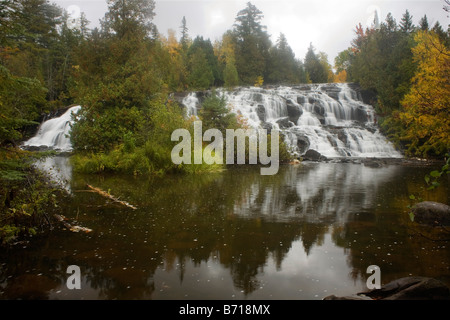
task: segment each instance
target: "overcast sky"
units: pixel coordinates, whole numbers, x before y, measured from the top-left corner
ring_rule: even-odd
[[[317,51],[322,51],[328,54],[329,62],[333,64],[335,55],[349,47],[354,35],[355,26],[360,23],[365,27],[373,21],[374,12],[377,11],[381,21],[385,20],[386,16],[390,11],[398,23],[407,8],[413,17],[415,25],[425,13],[431,26],[438,20],[446,31],[450,19],[447,13],[443,10],[444,0],[319,0],[254,0],[250,2],[263,12],[264,17],[262,24],[266,26],[268,32],[272,37],[274,43],[280,33],[284,33],[297,58],[303,59],[311,42]],[[181,20],[185,15],[189,34],[193,38],[198,35],[208,38],[213,42],[220,39],[225,31],[232,28],[237,14],[240,10],[245,8],[248,0],[156,0],[156,14],[154,21],[160,32],[166,35],[169,28],[176,31],[179,39]],[[75,14],[77,10],[84,12],[92,27],[99,26],[99,21],[104,15],[107,9],[106,0],[49,0]]]

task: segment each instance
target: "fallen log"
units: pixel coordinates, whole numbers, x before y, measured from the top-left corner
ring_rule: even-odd
[[[100,189],[87,184],[87,187],[94,192],[95,192],[107,198],[116,203],[123,205],[132,209],[134,210],[138,209],[136,207],[124,201],[120,200],[119,199],[104,191]]]
[[[88,228],[75,225],[73,225],[67,222],[65,217],[61,215],[55,214],[54,213],[54,217],[60,222],[69,230],[73,232],[79,232],[81,231],[87,233],[91,232],[93,230]]]

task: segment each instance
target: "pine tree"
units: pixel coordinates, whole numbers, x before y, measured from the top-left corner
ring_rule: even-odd
[[[404,33],[410,33],[414,31],[414,27],[412,19],[412,17],[409,12],[410,11],[406,10],[402,17],[400,24],[400,31],[402,31]]]
[[[214,75],[205,53],[201,47],[196,47],[190,55],[189,68],[188,83],[191,88],[200,90],[207,89],[211,87],[214,81]]]
[[[154,0],[107,0],[108,10],[104,18],[101,22],[104,29],[107,33],[113,32],[119,39],[128,38],[144,38],[149,35],[152,30],[153,25],[152,20],[155,14],[154,10],[155,8],[155,4]]]
[[[236,64],[240,79],[244,83],[249,84],[253,84],[257,78],[265,75],[269,52],[271,45],[269,36],[266,31],[266,27],[261,24],[261,20],[263,19],[263,15],[261,11],[249,2],[248,1],[246,8],[238,12],[234,26],[234,30],[236,41]]]
[[[180,27],[181,31],[181,35],[180,42],[182,46],[183,50],[187,50],[189,44],[189,40],[190,42],[188,31],[190,30],[187,28],[187,24],[185,16],[183,16],[182,20],[182,24]]]
[[[305,69],[308,73],[312,83],[326,83],[328,80],[328,73],[324,66],[324,64],[320,61],[319,57],[315,54],[313,45],[311,43],[306,54],[304,61]]]
[[[419,26],[420,30],[424,31],[428,31],[429,27],[429,25],[428,20],[426,15],[424,15],[419,22]]]

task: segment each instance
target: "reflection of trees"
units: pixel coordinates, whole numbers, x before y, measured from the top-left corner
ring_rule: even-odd
[[[349,276],[355,281],[365,279],[369,276],[366,272],[368,266],[374,264],[380,266],[383,284],[398,278],[412,275],[434,277],[450,283],[450,277],[441,278],[447,273],[450,266],[450,251],[446,247],[449,242],[432,241],[417,234],[418,225],[411,222],[407,213],[407,208],[410,203],[409,194],[415,194],[421,190],[424,184],[423,177],[430,168],[417,168],[413,170],[399,169],[394,173],[390,180],[377,190],[378,206],[370,211],[362,210],[351,213],[344,222],[334,227],[332,234],[333,241],[339,246],[345,248],[348,255],[348,263],[354,269]],[[428,200],[444,202],[448,201],[448,184],[440,190],[432,193],[424,191],[422,196]]]
[[[396,239],[391,230],[403,232],[401,220],[390,220],[390,224],[397,224],[399,229],[387,228],[383,216],[389,208],[373,209],[377,202],[390,203],[396,196],[394,191],[399,189],[398,183],[389,183],[398,173],[390,168],[369,168],[362,165],[340,165],[324,163],[282,167],[276,176],[261,176],[258,168],[245,168],[231,169],[224,173],[194,176],[167,176],[163,178],[140,179],[100,176],[76,176],[71,190],[82,190],[86,183],[99,187],[138,207],[135,212],[109,204],[94,193],[75,192],[74,202],[68,204],[67,216],[95,230],[92,234],[73,234],[66,231],[63,236],[37,243],[36,252],[15,255],[13,260],[8,258],[8,270],[0,268],[0,284],[12,283],[6,278],[11,274],[22,274],[30,266],[53,275],[51,279],[63,286],[67,277],[64,269],[72,263],[82,267],[84,279],[103,299],[128,299],[151,298],[156,286],[153,276],[161,265],[173,270],[175,263],[180,282],[184,281],[186,263],[198,265],[216,255],[222,265],[229,269],[236,287],[249,294],[259,287],[258,275],[263,273],[269,259],[274,259],[276,267],[280,268],[294,241],[301,241],[307,255],[313,247],[322,245],[325,234],[332,232],[333,242],[347,249],[349,262],[355,270],[355,277],[365,277],[368,264],[377,264],[383,269],[396,261],[386,259],[386,266],[378,260],[378,246],[389,246]],[[408,191],[409,185],[401,185],[400,189]],[[24,259],[15,264],[14,259]]]

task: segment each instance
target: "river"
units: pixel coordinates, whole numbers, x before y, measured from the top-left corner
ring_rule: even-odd
[[[62,207],[68,222],[91,229],[90,233],[72,232],[61,226],[9,249],[0,251],[0,298],[5,299],[195,299],[298,299],[317,300],[333,294],[338,296],[352,294],[366,290],[367,267],[374,264],[380,267],[382,284],[404,276],[424,276],[436,278],[450,285],[450,249],[448,241],[433,241],[439,234],[411,222],[408,215],[411,194],[420,194],[424,199],[450,203],[448,180],[434,191],[423,191],[425,174],[436,168],[387,163],[380,166],[369,166],[357,161],[317,163],[313,162],[281,166],[277,175],[261,177],[259,167],[242,166],[209,175],[156,177],[152,178],[73,174],[65,157],[53,157],[40,164],[42,168],[54,167],[53,173],[71,195]],[[69,289],[67,284],[69,264],[80,267],[81,289]],[[135,206],[136,210],[112,202],[87,188],[87,184],[97,187]]]

